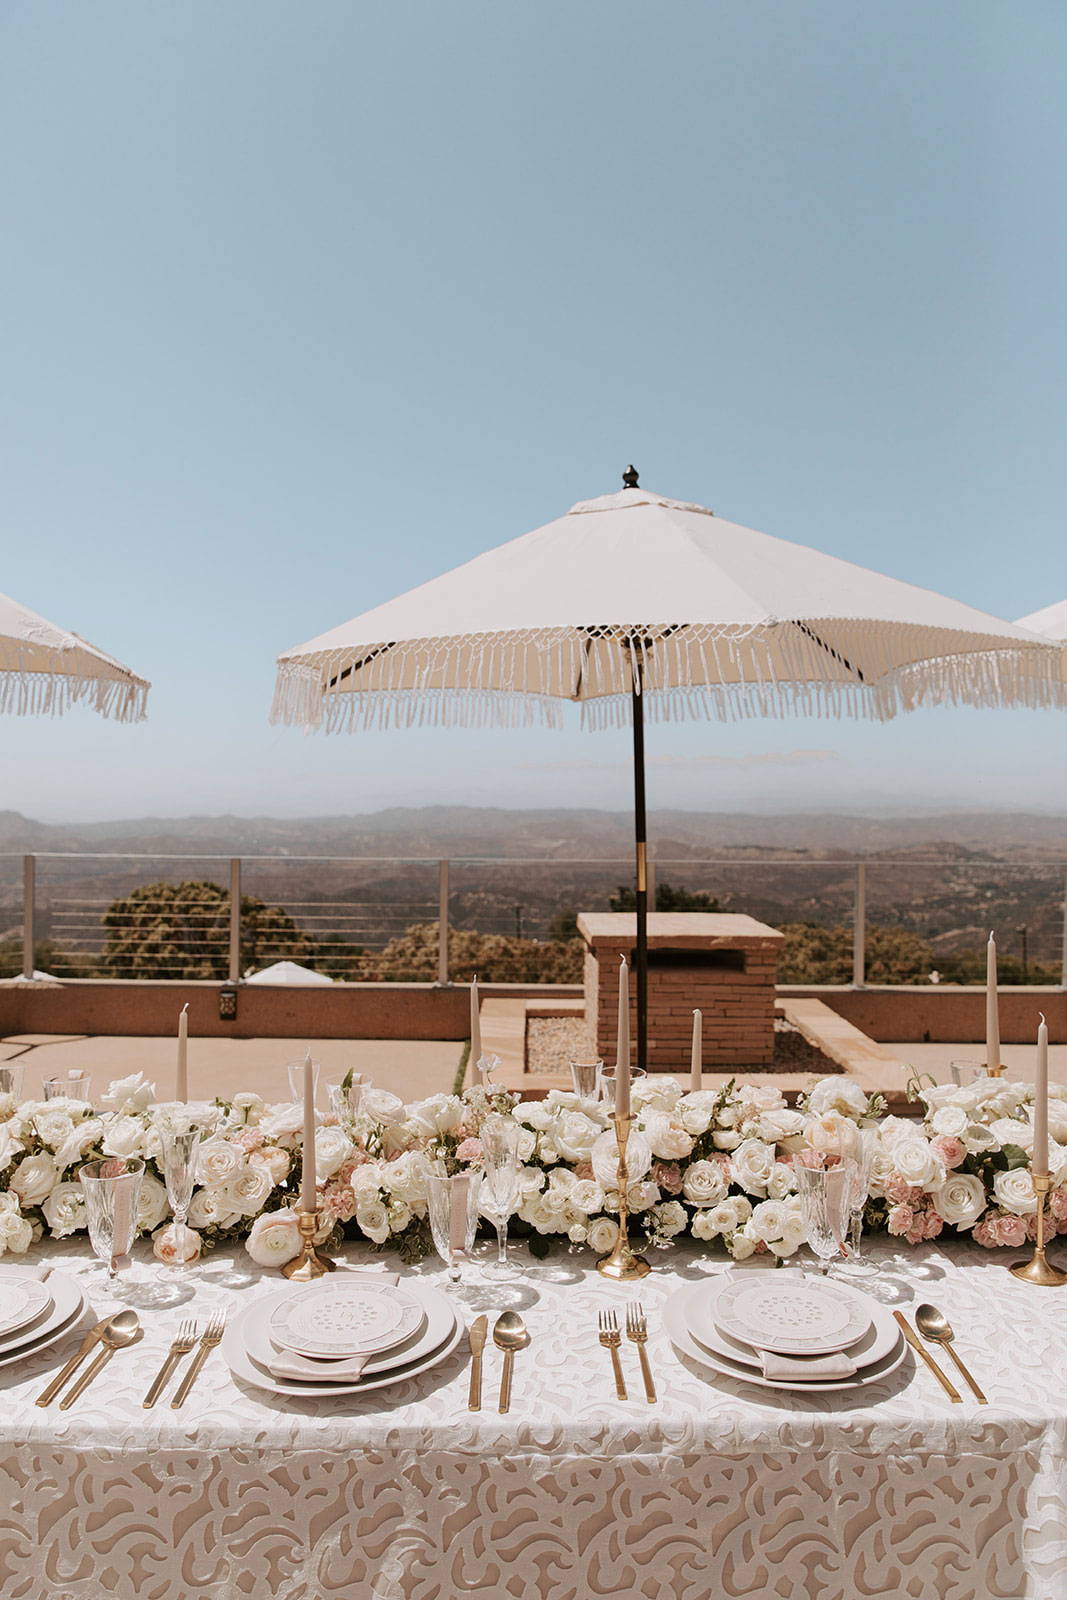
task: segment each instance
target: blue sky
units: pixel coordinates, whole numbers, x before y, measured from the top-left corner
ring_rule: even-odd
[[[313,814],[428,802],[629,806],[626,734],[413,732],[312,739],[267,724],[275,654],[616,484],[631,458],[648,486],[1012,617],[1067,594],[1062,528],[1067,496],[1064,176],[1066,13],[1060,1],[703,0],[699,3],[292,3],[186,0],[179,6],[10,0],[0,11],[2,590],[103,645],[154,681],[147,724],[127,729],[81,713],[57,722],[7,718],[0,804],[51,820],[197,812]],[[650,737],[650,802],[699,807],[1064,805],[1063,716],[931,711],[881,726],[803,720],[655,728]]]

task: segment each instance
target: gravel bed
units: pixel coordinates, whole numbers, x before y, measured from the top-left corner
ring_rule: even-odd
[[[593,1031],[584,1020],[576,1017],[561,1018],[530,1018],[527,1024],[527,1068],[534,1073],[568,1073],[571,1060],[594,1060],[596,1053]],[[747,1077],[756,1076],[765,1071],[811,1072],[823,1076],[841,1072],[837,1065],[808,1042],[801,1033],[783,1020],[775,1023],[775,1047],[773,1064],[768,1068],[746,1067],[738,1070]]]

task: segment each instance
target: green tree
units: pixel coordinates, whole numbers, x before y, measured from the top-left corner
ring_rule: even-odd
[[[83,956],[74,957],[68,953],[54,940],[47,938],[34,942],[34,968],[60,978],[67,977],[75,978],[92,976],[97,969],[94,959]],[[11,937],[0,942],[0,978],[10,978],[22,972],[22,939]]]
[[[179,883],[159,882],[142,885],[112,903],[102,920],[108,931],[102,966],[105,973],[123,978],[197,979],[226,978],[228,968],[230,898],[227,891],[211,881],[189,881]],[[241,896],[241,971],[283,959],[307,962],[314,954],[314,941],[302,933],[288,913],[251,896]]]
[[[658,912],[717,912],[724,909],[717,898],[702,891],[692,891],[673,886],[665,881],[657,884],[654,909]],[[609,901],[610,909],[614,912],[636,911],[636,891],[631,885],[620,885]]]
[[[465,979],[476,971],[480,980],[496,982],[549,983],[576,983],[582,981],[583,949],[576,940],[535,940],[449,928],[449,968],[454,977]],[[392,940],[368,965],[368,978],[384,981],[432,981],[437,974],[438,922],[430,922],[409,927],[402,936]]]
[[[783,983],[846,984],[852,981],[853,934],[850,928],[841,926],[829,928],[806,922],[781,924],[780,930],[785,937],[778,959],[778,981]],[[873,927],[868,929],[866,941],[866,979],[872,983],[896,984],[926,981],[930,972],[937,964],[930,946],[916,934],[898,927]]]

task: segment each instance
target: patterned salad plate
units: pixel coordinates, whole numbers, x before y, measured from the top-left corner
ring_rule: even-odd
[[[32,1276],[20,1277],[5,1274],[0,1282],[0,1340],[16,1333],[43,1317],[52,1306],[53,1296],[51,1285]]]
[[[863,1337],[871,1323],[871,1300],[834,1279],[815,1278],[795,1272],[743,1272],[725,1277],[708,1310],[718,1330],[745,1344],[777,1353],[797,1355],[826,1354],[845,1350]]]
[[[409,1293],[391,1283],[341,1276],[301,1288],[282,1298],[269,1315],[270,1339],[279,1347],[308,1357],[335,1358],[373,1353],[401,1344],[416,1331],[424,1315],[421,1307]]]

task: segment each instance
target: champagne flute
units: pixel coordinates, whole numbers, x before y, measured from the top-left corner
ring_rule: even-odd
[[[848,1227],[855,1163],[851,1160],[843,1160],[833,1167],[817,1167],[798,1163],[795,1168],[806,1230],[807,1242],[819,1260],[822,1275],[827,1276],[831,1259],[840,1256]]]
[[[480,1211],[493,1223],[497,1236],[497,1258],[485,1266],[486,1273],[495,1278],[512,1278],[521,1274],[522,1268],[507,1260],[507,1237],[508,1221],[519,1202],[519,1169],[518,1147],[521,1128],[512,1118],[494,1114],[485,1119],[478,1135],[483,1149],[483,1170],[480,1198]]]
[[[168,1197],[174,1216],[173,1229],[174,1251],[168,1258],[166,1271],[179,1270],[189,1266],[199,1253],[187,1227],[189,1210],[195,1186],[199,1148],[204,1130],[201,1124],[179,1114],[161,1121],[159,1128],[164,1179]]]
[[[878,1268],[862,1253],[861,1242],[865,1207],[869,1196],[872,1169],[879,1142],[877,1131],[865,1130],[860,1133],[861,1145],[859,1156],[853,1161],[854,1172],[849,1194],[850,1222],[848,1233],[848,1259],[837,1266],[835,1272],[847,1277],[868,1278],[877,1275]]]
[[[439,1172],[427,1177],[427,1200],[432,1239],[438,1255],[446,1263],[449,1286],[457,1289],[462,1281],[460,1260],[469,1260],[477,1227],[480,1188],[479,1173],[467,1172],[450,1175]]]
[[[85,1164],[79,1171],[79,1178],[85,1199],[90,1240],[94,1253],[106,1269],[105,1287],[109,1293],[116,1293],[118,1273],[130,1251],[137,1231],[137,1213],[145,1163],[140,1157],[120,1158],[110,1157]]]

